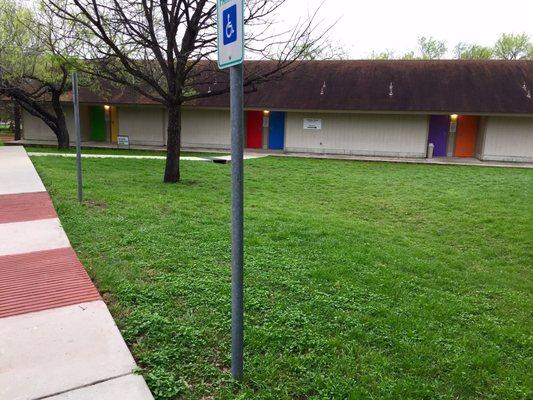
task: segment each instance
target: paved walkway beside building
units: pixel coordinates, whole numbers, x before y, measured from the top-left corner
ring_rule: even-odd
[[[346,160],[351,161],[385,162],[415,164],[446,165],[457,165],[466,166],[489,167],[522,168],[533,168],[533,163],[519,162],[484,161],[471,157],[446,157],[424,158],[393,157],[373,156],[340,155],[334,154],[306,153],[294,153],[278,153],[273,155],[292,157],[326,159]]]
[[[116,154],[82,154],[82,158],[107,158],[130,159],[148,159],[165,160],[167,156],[161,155],[162,156],[152,155],[132,155],[122,154],[124,155]],[[26,154],[32,157],[60,157],[75,158],[77,155],[74,153],[67,153],[45,152],[33,152],[31,151]],[[188,156],[182,156],[179,160],[192,161],[212,161],[212,159],[204,157]]]
[[[533,168],[533,163],[521,162],[483,161],[473,157],[435,157],[430,159],[426,158],[393,157],[375,156],[363,156],[343,154],[327,154],[308,152],[286,152],[279,150],[251,149],[245,148],[244,159],[251,159],[269,156],[296,157],[307,158],[349,160],[356,161],[383,162],[418,164],[445,165],[456,165],[490,167],[525,168]],[[231,162],[231,155],[220,155],[222,156],[204,157],[181,157],[182,160],[191,160],[223,162]],[[227,153],[229,150],[196,147],[192,148],[186,147],[181,151],[192,152]],[[116,149],[116,144],[112,144],[95,142],[85,142],[84,146],[91,148]],[[145,150],[165,152],[167,148],[159,146],[131,146],[131,150]],[[10,143],[10,145],[46,145],[50,146],[50,142],[32,141],[26,141],[23,140]],[[163,154],[160,156],[136,156],[139,158],[166,158]],[[50,155],[50,153],[39,152],[38,154],[32,152],[31,155]],[[98,157],[104,157],[104,155],[95,155]],[[123,157],[125,156],[117,155],[113,157]],[[90,156],[83,154],[84,158]],[[71,152],[68,156],[74,156]],[[136,157],[130,156],[126,155],[126,157]]]
[[[82,154],[82,158],[107,158],[130,159],[154,159],[165,160],[167,156],[145,155],[131,155],[123,154],[125,155],[109,154]],[[207,157],[185,156],[181,156],[180,161],[187,161],[224,162],[231,162],[231,155]],[[76,157],[76,154],[72,153],[39,152],[28,152],[27,155],[34,157],[48,156],[65,157]],[[244,154],[243,158],[246,160],[249,159],[259,158],[268,156],[268,154],[256,153],[251,153],[249,154]]]
[[[61,399],[82,400],[88,399],[101,400],[144,400],[153,398],[143,378],[134,374],[136,364],[107,308],[71,246],[54,209],[50,198],[23,147],[0,147],[0,399],[13,400]]]

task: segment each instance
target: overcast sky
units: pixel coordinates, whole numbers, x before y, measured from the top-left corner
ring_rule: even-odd
[[[371,55],[373,50],[377,53],[390,49],[398,55],[417,48],[417,37],[422,36],[431,36],[447,42],[450,56],[454,47],[458,42],[475,43],[483,45],[492,45],[502,33],[526,33],[533,37],[533,0],[355,0],[325,0],[325,4],[320,12],[320,16],[327,22],[331,23],[341,18],[329,35],[332,39],[342,45],[351,58],[365,58]],[[305,17],[309,10],[314,10],[323,0],[288,0],[281,13],[286,23],[295,23],[300,15]]]

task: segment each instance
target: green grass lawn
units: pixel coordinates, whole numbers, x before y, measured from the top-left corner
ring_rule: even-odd
[[[494,168],[392,164],[271,157],[245,161],[245,307],[245,379],[241,384],[230,380],[230,165],[183,161],[183,182],[177,185],[162,185],[163,160],[84,159],[86,203],[76,204],[75,165],[72,159],[33,157],[34,162],[50,193],[73,246],[106,300],[156,399],[532,399],[533,226],[533,170]]]

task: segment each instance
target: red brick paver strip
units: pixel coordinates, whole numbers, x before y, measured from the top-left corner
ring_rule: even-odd
[[[51,250],[40,251],[15,255],[0,256],[0,318],[10,316],[54,308],[101,299],[99,294],[71,247]]]
[[[60,399],[93,400],[115,399],[140,400],[154,400],[143,378],[134,374],[136,364],[109,311],[72,248],[47,192],[24,148],[2,146],[0,150],[0,400]]]
[[[36,192],[32,193],[27,193],[0,195],[0,224],[5,223],[20,222],[52,218],[57,218],[57,214],[54,208],[51,200],[47,192]]]

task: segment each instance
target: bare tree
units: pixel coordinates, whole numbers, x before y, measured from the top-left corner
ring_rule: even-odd
[[[324,39],[318,47],[315,41],[311,38],[308,40],[303,40],[300,48],[295,49],[295,54],[299,60],[346,60],[350,58],[345,48],[341,45],[329,39]],[[312,35],[311,31],[308,35]]]
[[[228,92],[227,75],[219,76],[218,85],[207,85],[203,83],[215,83],[216,64],[212,61],[216,54],[217,39],[216,30],[216,0],[47,0],[45,4],[48,10],[76,28],[76,36],[67,39],[81,41],[74,54],[77,58],[91,61],[77,67],[97,77],[130,87],[143,96],[165,106],[167,111],[167,152],[164,182],[177,182],[180,178],[179,160],[181,147],[181,108],[185,102],[204,97],[222,94]],[[316,34],[316,12],[290,29],[280,30],[276,18],[278,10],[287,0],[248,0],[245,7],[246,49],[249,57],[259,59],[276,59],[275,63],[268,63],[268,67],[255,70],[245,70],[245,86],[250,88],[255,84],[286,72],[303,51],[311,51],[319,47],[326,29]]]

